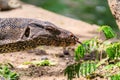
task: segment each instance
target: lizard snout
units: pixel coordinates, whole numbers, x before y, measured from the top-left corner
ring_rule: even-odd
[[[80,40],[72,33],[69,33],[70,38],[76,41]]]
[[[74,34],[70,34],[70,37],[77,42],[77,43],[82,44],[82,42],[80,42],[78,36],[77,38]]]
[[[72,34],[70,34],[70,37],[76,41],[78,40],[78,38]]]

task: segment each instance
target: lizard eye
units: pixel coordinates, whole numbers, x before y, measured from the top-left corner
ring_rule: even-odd
[[[49,26],[45,29],[51,31],[55,29]]]
[[[60,34],[61,32],[55,28],[50,26],[47,26],[46,29],[47,30],[51,33],[56,34]]]

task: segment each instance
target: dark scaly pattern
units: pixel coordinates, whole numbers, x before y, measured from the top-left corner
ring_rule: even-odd
[[[27,50],[33,48],[35,48],[40,45],[53,46],[64,46],[64,47],[66,46],[75,45],[78,39],[70,32],[63,29],[57,27],[53,24],[49,22],[37,20],[37,19],[18,18],[0,18],[0,51],[1,53],[12,52]]]

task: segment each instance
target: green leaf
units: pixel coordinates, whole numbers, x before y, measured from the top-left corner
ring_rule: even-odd
[[[113,67],[117,67],[113,64],[110,64],[106,66],[102,69],[107,70],[109,70],[113,68]]]
[[[68,78],[68,80],[72,80],[73,78],[77,76],[78,78],[81,74],[81,76],[87,76],[91,74],[96,70],[96,66],[95,62],[87,61],[88,62],[78,63],[77,63],[67,66],[65,70],[64,71],[64,76],[65,74]]]
[[[24,62],[23,65],[27,65],[31,64],[39,66],[53,66],[57,64],[49,60],[42,60],[40,61],[34,61],[28,62]]]
[[[110,26],[104,25],[105,26],[101,26],[98,30],[103,32],[106,38],[106,39],[110,39],[116,37],[116,34]]]
[[[115,65],[119,67],[120,67],[120,62],[117,62]]]
[[[120,42],[117,42],[109,45],[107,45],[106,50],[105,50],[107,54],[110,59],[116,59],[114,58],[118,59],[120,56]]]
[[[89,53],[93,51],[97,50],[98,46],[98,39],[97,38],[93,38],[93,39],[83,41],[83,46],[85,47],[86,53]]]
[[[120,74],[115,74],[111,76],[110,75],[110,80],[120,80]]]
[[[19,75],[15,72],[13,72],[7,67],[9,66],[4,65],[6,66],[1,66],[0,71],[0,76],[4,78],[6,79],[4,80],[18,80],[19,79]]]
[[[75,65],[69,65],[69,67],[68,65],[64,71],[64,75],[67,76],[68,80],[72,80],[75,76],[76,75],[75,70]]]
[[[93,62],[92,62],[86,61],[88,62],[83,62],[80,67],[81,67],[80,70],[82,76],[87,76],[94,72],[96,69],[96,64]]]
[[[79,60],[79,59],[84,57],[85,53],[85,48],[81,43],[75,50],[75,55],[74,53],[75,57],[74,55],[75,60]]]

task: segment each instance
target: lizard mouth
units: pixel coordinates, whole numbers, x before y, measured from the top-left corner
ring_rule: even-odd
[[[82,44],[79,40],[79,38],[72,34],[73,35],[71,35],[68,37],[67,37],[64,39],[60,41],[60,43],[61,41],[60,46],[73,46],[78,43],[81,44]]]
[[[72,34],[71,36],[72,40],[71,42],[75,43],[72,45],[75,45],[76,43],[81,44],[83,43],[79,41],[79,38]]]
[[[63,32],[61,34],[56,36],[58,40],[59,44],[60,42],[59,46],[73,46],[78,43],[81,44],[82,44],[79,40],[79,38],[72,33],[64,30],[60,32]]]
[[[73,40],[77,43],[82,44],[82,42],[80,42],[78,37],[77,37],[72,34],[70,37],[73,39],[71,40]]]
[[[82,44],[82,42],[80,42],[78,38],[75,36],[75,41],[80,44]]]

